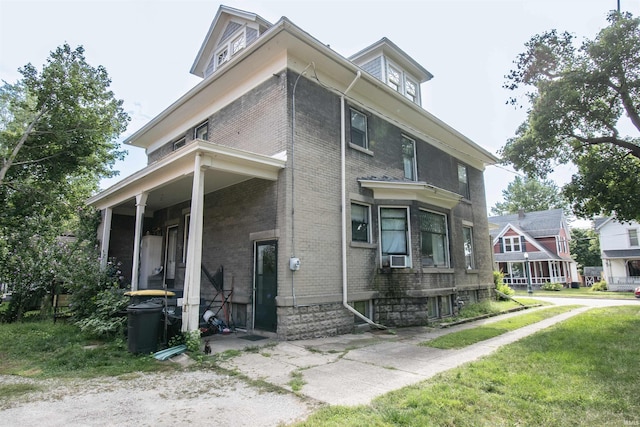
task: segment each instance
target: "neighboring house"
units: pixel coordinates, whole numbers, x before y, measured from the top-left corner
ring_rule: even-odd
[[[254,14],[221,5],[190,71],[204,80],[127,139],[125,143],[146,149],[149,165],[88,200],[104,213],[100,233],[103,260],[113,256],[130,267],[132,290],[166,286],[182,295],[182,330],[197,330],[202,307],[216,295],[208,280],[217,271],[230,302],[226,315],[234,325],[250,330],[276,333],[280,339],[296,339],[351,332],[358,321],[393,326],[425,324],[428,320],[452,315],[456,298],[471,301],[490,297],[493,285],[483,173],[485,166],[497,162],[497,158],[422,108],[421,85],[433,76],[389,40],[383,39],[347,59],[283,17],[274,25]]]
[[[529,279],[534,289],[539,287],[545,283],[560,283],[566,286],[579,283],[577,265],[571,257],[569,246],[570,231],[562,209],[531,212],[521,211],[517,214],[489,217],[495,265],[495,269],[504,273],[506,284],[516,288],[526,288]]]
[[[595,231],[599,234],[601,254],[603,264],[602,268],[604,277],[602,279],[606,281],[608,290],[615,291],[632,291],[636,287],[640,286],[640,224],[634,221],[630,222],[619,222],[613,217],[597,218],[594,223]]]

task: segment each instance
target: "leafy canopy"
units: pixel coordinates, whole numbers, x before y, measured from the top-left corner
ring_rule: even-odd
[[[503,198],[503,202],[497,202],[491,209],[491,213],[498,216],[517,213],[521,209],[527,212],[543,211],[553,209],[566,209],[567,205],[565,201],[562,197],[556,184],[550,180],[539,180],[535,178],[525,178],[517,177],[502,192]]]
[[[523,87],[529,90],[526,94],[529,107],[527,120],[517,129],[515,137],[510,139],[500,151],[503,159],[528,175],[545,178],[558,164],[574,163],[579,169],[563,192],[571,202],[576,215],[586,217],[614,213],[622,220],[640,219],[640,20],[627,13],[611,12],[608,17],[609,26],[601,30],[594,40],[586,40],[576,49],[574,35],[553,30],[533,37],[526,45],[526,51],[517,57],[516,68],[507,75],[506,88],[516,92]],[[515,94],[509,102],[515,106],[520,102]]]

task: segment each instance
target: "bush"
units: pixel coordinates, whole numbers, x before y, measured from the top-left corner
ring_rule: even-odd
[[[498,271],[493,271],[493,277],[495,286],[497,291],[509,296],[515,295],[515,291],[506,284],[504,283],[503,278],[504,280],[504,275],[502,272]]]
[[[562,284],[558,283],[546,283],[541,286],[541,290],[550,291],[559,291],[563,288]]]
[[[602,280],[601,280],[593,285],[590,289],[590,290],[595,292],[602,291],[606,291],[608,290],[606,281]]]

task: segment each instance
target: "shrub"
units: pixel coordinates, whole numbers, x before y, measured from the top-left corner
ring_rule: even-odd
[[[602,280],[601,280],[593,285],[590,289],[590,290],[595,292],[602,291],[606,291],[608,290],[606,281]]]
[[[562,284],[558,283],[546,283],[541,286],[541,290],[550,291],[559,291],[563,288]]]
[[[515,291],[506,284],[504,283],[503,278],[504,280],[504,275],[502,272],[498,271],[493,271],[493,277],[495,286],[497,291],[509,296],[514,295]]]

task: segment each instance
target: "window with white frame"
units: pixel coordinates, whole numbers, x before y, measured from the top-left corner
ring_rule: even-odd
[[[462,164],[458,164],[458,180],[459,188],[458,193],[462,195],[465,199],[470,199],[469,183],[468,178],[468,171],[466,166]]]
[[[239,52],[246,47],[247,40],[246,29],[244,26],[241,30],[236,33],[235,32],[235,36],[229,38],[227,42],[216,52],[215,57],[215,65],[216,69],[228,61],[235,55]]]
[[[350,120],[350,131],[351,143],[358,146],[363,148],[368,149],[367,117],[367,116],[360,112],[353,109],[351,109]]]
[[[370,242],[370,207],[368,206],[352,202],[351,207],[352,242]]]
[[[448,234],[446,215],[427,211],[420,211],[420,222],[422,266],[432,268],[449,268],[450,264],[449,259]]]
[[[567,239],[559,236],[556,236],[556,245],[557,253],[567,253],[569,252],[569,248]]]
[[[415,145],[415,141],[403,135],[402,140],[402,152],[403,158],[404,178],[414,181],[416,180],[416,164]]]
[[[176,150],[186,145],[186,138],[183,137],[173,143],[173,150]]]
[[[390,208],[380,208],[380,243],[383,266],[390,266],[390,257],[395,255],[402,256],[409,256],[409,235],[408,212],[407,208]]]
[[[387,83],[390,87],[399,92],[402,92],[402,72],[400,69],[389,63],[387,66]]]
[[[407,77],[405,79],[405,96],[415,103],[419,102],[418,101],[418,83]]]
[[[474,269],[475,267],[474,251],[473,238],[473,232],[472,227],[464,226],[463,229],[464,251],[465,257],[465,265],[466,269]]]
[[[208,122],[204,122],[195,128],[194,135],[194,139],[208,140]]]
[[[503,252],[521,252],[521,240],[520,236],[506,236],[508,237],[503,237]]]
[[[636,229],[629,229],[628,231],[629,241],[629,245],[633,247],[638,246],[639,246],[638,230]]]
[[[223,49],[216,53],[216,68],[217,68],[227,61],[229,60],[229,51],[228,47],[224,47]]]
[[[243,32],[231,41],[231,54],[234,55],[237,53],[246,46],[246,40],[245,33]]]
[[[415,103],[420,103],[420,86],[416,79],[410,76],[402,69],[398,66],[387,60],[386,65],[386,74],[384,75],[387,85],[396,91],[400,93]]]

